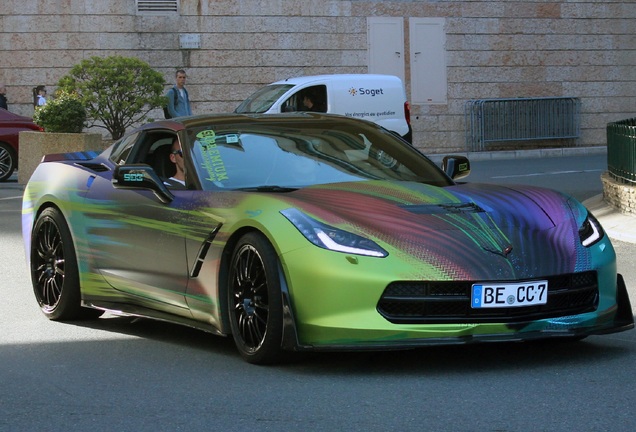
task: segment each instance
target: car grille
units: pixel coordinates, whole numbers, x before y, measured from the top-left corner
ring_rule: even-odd
[[[391,322],[401,324],[479,323],[494,322],[510,323],[579,314],[596,310],[598,303],[598,288],[597,275],[595,271],[556,276],[533,278],[548,281],[548,304],[520,307],[471,309],[471,285],[482,281],[440,282],[412,282],[406,281],[394,282],[387,286],[377,306],[379,313]]]

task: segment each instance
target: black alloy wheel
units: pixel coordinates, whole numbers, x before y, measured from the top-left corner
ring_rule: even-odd
[[[31,244],[31,276],[35,296],[43,313],[51,320],[66,320],[96,318],[101,315],[102,311],[86,309],[81,307],[78,267],[71,235],[68,227],[61,213],[56,208],[47,208],[41,213],[36,222],[32,233]]]
[[[259,364],[269,364],[282,360],[284,353],[281,347],[283,320],[281,290],[277,267],[278,259],[272,246],[261,233],[251,232],[241,238],[234,249],[230,266],[228,288],[228,307],[232,333],[236,345],[243,358],[250,363]]]

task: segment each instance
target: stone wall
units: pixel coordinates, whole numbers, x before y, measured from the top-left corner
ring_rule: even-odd
[[[445,17],[448,89],[448,104],[411,106],[415,146],[429,153],[466,150],[464,104],[471,99],[510,97],[573,96],[582,100],[582,137],[577,144],[585,146],[605,145],[605,124],[633,116],[636,103],[636,34],[634,0],[588,1],[546,1],[320,0],[180,0],[180,12],[168,15],[138,14],[134,0],[2,0],[0,7],[0,82],[6,83],[12,111],[31,116],[31,87],[43,83],[53,90],[57,81],[76,63],[91,56],[123,55],[139,57],[161,72],[172,83],[175,67],[185,67],[189,74],[188,86],[195,112],[231,112],[241,100],[263,84],[290,76],[323,73],[367,73],[367,17],[404,17],[405,48],[409,47],[409,17]],[[180,50],[179,33],[195,33],[201,36],[201,50]],[[407,95],[411,91],[409,58],[405,54]],[[532,144],[523,142],[515,145],[525,149]]]
[[[623,213],[636,216],[636,189],[635,185],[620,182],[615,180],[610,174],[606,172],[600,177],[603,185],[603,200]]]

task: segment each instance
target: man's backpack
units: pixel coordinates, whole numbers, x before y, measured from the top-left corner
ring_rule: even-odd
[[[163,107],[164,115],[165,119],[169,119],[173,117],[170,114],[167,106],[165,106]],[[174,105],[176,109],[176,107],[178,103],[178,98],[177,93],[174,88],[171,89],[174,99]]]

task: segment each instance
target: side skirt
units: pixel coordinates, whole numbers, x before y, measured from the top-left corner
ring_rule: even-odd
[[[217,335],[222,336],[228,336],[217,328],[207,323],[159,311],[134,305],[118,303],[104,302],[83,302],[83,306],[105,311],[120,316],[128,316],[151,319],[185,326],[193,328]]]

